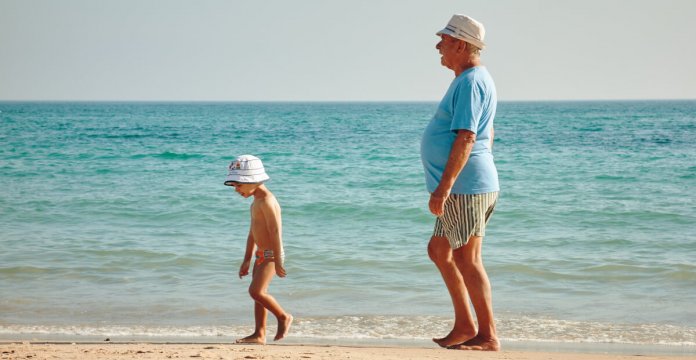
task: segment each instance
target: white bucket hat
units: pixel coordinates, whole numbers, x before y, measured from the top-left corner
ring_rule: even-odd
[[[229,186],[231,182],[244,183],[261,183],[270,179],[266,173],[263,165],[260,159],[252,155],[243,155],[238,157],[229,164],[229,173],[224,184]]]
[[[485,30],[483,24],[468,16],[459,14],[452,15],[452,17],[446,27],[435,34],[439,36],[445,34],[472,44],[481,49],[485,48],[484,38],[485,34]]]

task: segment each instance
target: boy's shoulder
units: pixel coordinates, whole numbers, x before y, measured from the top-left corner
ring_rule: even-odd
[[[274,194],[269,191],[265,194],[265,196],[257,198],[254,198],[254,204],[257,204],[263,206],[279,206],[277,199]]]

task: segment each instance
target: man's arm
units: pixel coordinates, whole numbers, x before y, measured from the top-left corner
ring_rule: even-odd
[[[276,274],[281,277],[285,277],[286,272],[283,266],[282,251],[283,250],[281,228],[282,224],[280,210],[275,201],[271,202],[264,200],[261,204],[261,210],[263,213],[266,223],[267,231],[274,255],[275,259]]]
[[[450,152],[449,157],[440,182],[437,188],[431,195],[429,203],[430,211],[437,216],[441,216],[444,212],[444,204],[449,195],[455,181],[467,162],[476,140],[476,134],[468,130],[459,130]]]

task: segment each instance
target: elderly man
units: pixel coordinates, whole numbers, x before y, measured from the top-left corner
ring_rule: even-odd
[[[454,327],[446,337],[432,339],[441,346],[458,349],[498,351],[500,347],[496,332],[492,307],[491,287],[482,260],[481,248],[486,225],[496,204],[499,188],[497,171],[492,157],[493,133],[493,122],[496,111],[497,99],[495,85],[488,71],[481,64],[479,55],[484,46],[484,28],[481,23],[465,15],[454,15],[445,28],[437,33],[441,38],[436,47],[441,55],[441,64],[454,72],[455,77],[423,135],[421,145],[421,158],[424,166],[427,188],[430,193],[429,209],[437,217],[433,234],[428,245],[428,254],[441,273],[452,300],[455,314]],[[478,324],[477,329],[469,305],[469,299],[473,305]]]

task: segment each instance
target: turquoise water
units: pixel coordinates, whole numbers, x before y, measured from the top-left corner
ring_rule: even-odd
[[[270,290],[297,319],[290,337],[314,342],[397,341],[424,343],[431,337],[445,335],[451,325],[451,305],[444,286],[425,251],[434,220],[426,208],[427,196],[418,152],[420,136],[437,104],[425,103],[0,103],[0,245],[0,337],[97,336],[149,336],[230,339],[250,332],[253,326],[252,303],[246,291],[249,281],[236,278],[248,229],[248,202],[223,185],[227,165],[236,155],[248,153],[262,157],[272,180],[267,184],[282,204],[288,277],[274,280]],[[539,102],[499,104],[494,152],[501,180],[502,194],[484,244],[484,258],[492,282],[498,329],[504,342],[613,343],[696,347],[696,140],[696,101],[666,102]]]

